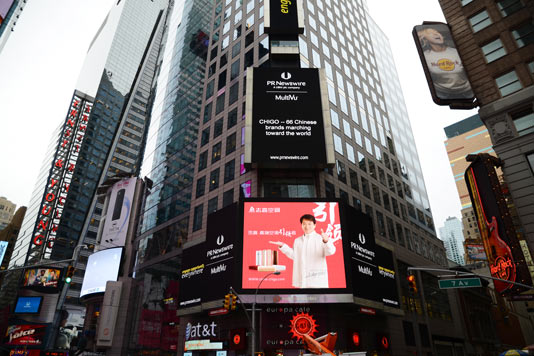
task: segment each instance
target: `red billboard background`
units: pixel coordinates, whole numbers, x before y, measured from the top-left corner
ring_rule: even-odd
[[[293,260],[284,255],[271,241],[280,241],[292,248],[296,239],[304,234],[299,219],[305,214],[312,214],[316,220],[316,226],[315,230],[319,235],[323,230],[333,242],[335,247],[335,253],[326,257],[329,288],[346,288],[345,269],[343,253],[339,207],[338,202],[244,202],[244,208],[242,288],[247,289],[256,289],[261,280],[268,274],[269,270],[257,270],[258,264],[269,265],[285,266],[280,275],[272,275],[265,279],[261,285],[261,289],[297,289],[292,286]]]

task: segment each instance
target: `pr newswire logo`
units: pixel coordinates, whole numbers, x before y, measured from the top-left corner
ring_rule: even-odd
[[[287,80],[291,79],[292,75],[291,77],[291,73],[287,72],[282,72],[281,74],[281,78],[285,80]]]

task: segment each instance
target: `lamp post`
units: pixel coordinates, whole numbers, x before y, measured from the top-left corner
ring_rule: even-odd
[[[273,271],[275,272],[271,272],[264,276],[258,285],[255,291],[254,300],[252,306],[252,356],[255,356],[256,344],[256,335],[255,314],[255,309],[258,291],[263,281],[269,276],[273,274],[276,275],[280,275],[280,271]]]

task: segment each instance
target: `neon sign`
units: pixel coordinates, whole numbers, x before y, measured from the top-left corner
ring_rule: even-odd
[[[93,103],[84,99],[78,95],[74,95],[69,110],[68,114],[59,139],[58,144],[51,171],[46,186],[44,196],[42,201],[33,235],[32,241],[33,245],[42,247],[40,250],[41,258],[49,258],[57,234],[57,230],[63,213],[65,201],[67,197],[78,158],[80,148],[83,142],[93,105]]]

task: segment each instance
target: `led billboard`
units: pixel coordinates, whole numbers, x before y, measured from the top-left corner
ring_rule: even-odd
[[[80,297],[91,294],[105,292],[107,281],[117,281],[120,265],[122,253],[122,248],[112,248],[93,253],[88,259],[80,294]]]
[[[14,314],[39,314],[42,305],[43,297],[41,296],[21,296],[18,297],[15,305]]]
[[[52,288],[57,288],[60,279],[61,271],[60,269],[48,268],[36,268],[34,269],[29,269],[25,271],[24,276],[22,287]]]
[[[299,202],[244,202],[242,282],[242,289],[256,289],[267,271],[281,271],[280,276],[273,275],[261,283],[260,289],[298,289],[321,288],[346,288],[345,265],[343,254],[341,220],[338,202]]]
[[[454,105],[455,103],[472,104],[475,97],[465,70],[454,42],[448,25],[443,23],[426,22],[421,25],[415,26],[412,33],[416,44],[433,100],[437,105]],[[477,105],[466,105],[465,108],[475,107]]]
[[[15,346],[38,346],[42,344],[44,340],[48,326],[44,324],[26,324],[24,325],[10,325],[6,332],[6,337],[4,345]]]
[[[269,0],[264,2],[265,10],[265,32],[270,34],[293,35],[303,34],[304,30],[303,11],[303,0]]]
[[[328,106],[326,77],[323,69],[309,68],[248,68],[247,75],[246,122],[245,139],[245,163],[260,167],[271,168],[298,168],[323,167],[334,164],[334,157],[330,116]]]
[[[131,178],[122,180],[114,184],[112,188],[109,200],[108,207],[101,238],[101,248],[109,248],[121,246],[124,246],[128,230],[131,213],[132,212],[133,202],[137,178]]]

